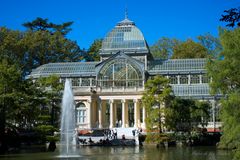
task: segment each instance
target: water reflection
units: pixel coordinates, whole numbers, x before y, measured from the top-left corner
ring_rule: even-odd
[[[162,148],[157,148],[154,146],[146,146],[142,147],[86,147],[81,147],[77,148],[76,153],[82,156],[78,158],[68,158],[71,160],[129,160],[185,160],[227,160],[232,159],[230,151],[222,150],[218,150],[214,147],[170,147],[166,149]],[[43,153],[19,154],[14,154],[6,156],[0,156],[0,160],[2,159],[9,160],[26,160],[30,159],[39,160],[51,160],[55,159],[58,160],[60,159],[56,156],[60,153],[56,152],[52,153],[48,152]]]

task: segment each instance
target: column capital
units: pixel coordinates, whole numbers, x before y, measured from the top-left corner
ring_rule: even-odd
[[[141,103],[141,99],[133,99],[133,102],[136,103]]]
[[[114,99],[109,99],[109,103],[114,103]]]
[[[126,101],[126,99],[121,99],[121,103],[125,103]]]

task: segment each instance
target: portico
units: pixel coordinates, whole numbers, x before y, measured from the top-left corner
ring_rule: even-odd
[[[141,100],[141,95],[130,96],[124,95],[126,96],[99,96],[96,98],[90,99],[93,97],[88,97],[88,99],[84,99],[79,97],[75,97],[75,99],[77,103],[86,104],[86,117],[85,121],[81,121],[83,115],[79,114],[76,114],[77,116],[76,118],[79,126],[81,126],[81,128],[113,128],[118,127],[125,128],[130,127],[141,128],[145,128],[145,124],[144,123],[146,115],[145,114],[145,109],[142,105]],[[79,112],[78,106],[77,108],[77,113]],[[85,107],[80,107],[83,108]]]

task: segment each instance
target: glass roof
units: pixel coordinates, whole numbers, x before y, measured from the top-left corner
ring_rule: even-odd
[[[95,65],[99,63],[100,62],[69,62],[65,63],[51,63],[43,65],[33,70],[30,76],[30,77],[37,78],[43,76],[47,76],[55,74],[55,75],[59,75],[62,77],[72,77],[91,76],[96,76],[95,69]]]
[[[205,74],[206,70],[205,66],[207,61],[206,59],[170,59],[168,60],[159,60],[149,61],[148,64],[148,72],[151,74],[176,74],[185,72],[198,73],[200,72]]]
[[[136,27],[134,22],[129,20],[130,19],[125,18],[125,19],[117,24],[107,35],[104,39],[102,45],[101,51],[100,54],[110,54],[108,53],[119,51],[119,50],[127,52],[128,51],[136,53],[137,52],[149,52],[147,44],[141,31]]]

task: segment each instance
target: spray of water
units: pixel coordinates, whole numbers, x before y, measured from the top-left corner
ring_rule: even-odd
[[[73,155],[74,148],[75,134],[75,124],[76,126],[75,119],[75,109],[74,98],[73,94],[70,80],[66,79],[65,84],[63,96],[62,101],[61,120],[61,137],[60,146],[61,144],[60,152],[60,156],[71,157],[71,155]]]

